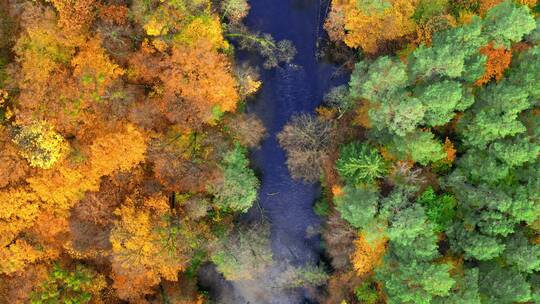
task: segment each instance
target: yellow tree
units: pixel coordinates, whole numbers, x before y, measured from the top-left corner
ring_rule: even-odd
[[[365,275],[372,271],[374,268],[380,264],[385,253],[386,249],[387,239],[384,237],[379,237],[372,240],[368,240],[364,232],[361,232],[358,237],[354,242],[355,250],[352,256],[352,263],[354,268],[359,276]]]
[[[184,269],[188,258],[185,248],[186,244],[178,241],[179,231],[170,215],[167,197],[159,196],[144,199],[142,203],[136,204],[136,199],[127,198],[124,204],[114,212],[118,217],[110,236],[110,241],[112,245],[112,265],[115,279],[114,286],[125,299],[135,299],[147,292],[153,286],[159,283],[161,277],[171,281],[176,281],[178,272]]]
[[[415,24],[411,18],[414,14],[417,1],[413,0],[391,0],[377,1],[375,5],[373,1],[344,0],[346,1],[333,3],[333,13],[329,22],[337,22],[338,24],[327,23],[326,29],[331,29],[332,36],[337,38],[343,36],[338,29],[340,28],[339,22],[342,22],[345,31],[344,42],[350,47],[356,48],[360,47],[366,52],[372,54],[377,52],[382,42],[401,38],[415,31]],[[342,15],[342,20],[338,17]]]

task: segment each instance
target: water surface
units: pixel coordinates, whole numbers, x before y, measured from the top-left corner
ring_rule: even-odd
[[[346,82],[345,76],[335,77],[337,66],[317,59],[317,41],[323,34],[322,26],[328,3],[315,0],[252,0],[250,13],[245,22],[250,29],[271,34],[276,40],[287,39],[293,42],[298,52],[294,60],[289,64],[270,70],[264,70],[261,66],[261,78],[263,86],[255,101],[248,104],[247,111],[258,115],[263,121],[267,129],[268,135],[259,149],[252,151],[251,155],[254,168],[260,173],[261,183],[258,206],[254,206],[243,220],[247,221],[260,216],[262,208],[264,216],[271,224],[271,240],[275,260],[289,263],[295,266],[318,263],[322,250],[320,236],[316,232],[321,224],[321,219],[313,211],[313,204],[319,193],[319,185],[307,184],[291,179],[286,164],[286,155],[277,142],[276,136],[283,128],[292,115],[303,112],[312,113],[321,102],[324,94],[331,87]],[[281,304],[316,303],[305,290],[282,291],[265,297],[262,285],[269,282],[255,282],[248,286],[223,282],[212,275],[212,269],[207,267],[202,272],[200,280],[205,282],[201,285],[212,285],[211,291],[219,303],[255,303],[259,304],[270,303]],[[239,53],[240,59],[247,54]]]

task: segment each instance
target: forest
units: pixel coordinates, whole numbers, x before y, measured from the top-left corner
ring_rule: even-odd
[[[291,117],[275,137],[249,106],[257,102],[266,83],[261,75],[275,75],[303,56],[292,41],[257,30],[246,19],[258,0],[0,0],[0,303],[64,304],[201,304],[205,303],[438,304],[487,304],[540,303],[540,4],[535,0],[365,0],[291,1],[317,5],[323,17],[317,27],[318,60],[334,65],[348,80],[341,85],[329,87],[315,112],[299,112]],[[260,197],[264,182],[251,154],[272,139],[284,150],[289,176],[301,184],[321,186],[312,210],[323,223],[305,234],[319,236],[322,252],[316,263],[301,265],[280,261],[276,251],[275,224],[266,218]],[[220,299],[214,289],[201,283],[214,272],[229,292],[252,291],[245,302]],[[291,295],[297,292],[311,296],[301,302]],[[255,220],[245,220],[258,211],[263,215]]]

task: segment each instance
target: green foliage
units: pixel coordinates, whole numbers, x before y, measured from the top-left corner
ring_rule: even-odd
[[[409,155],[411,159],[423,165],[427,165],[428,163],[440,161],[446,157],[446,152],[444,151],[442,143],[434,137],[434,134],[428,131],[418,130],[413,133],[408,134],[406,137],[394,137],[390,145],[391,151],[396,151],[401,157],[406,159]]]
[[[379,299],[379,296],[376,289],[374,288],[373,283],[368,281],[364,281],[364,282],[355,288],[354,291],[356,297],[358,301],[362,303],[369,304],[376,304]]]
[[[425,87],[418,87],[416,93],[420,101],[426,107],[423,120],[424,124],[430,126],[437,126],[446,124],[453,118],[455,109],[467,108],[459,106],[463,96],[461,82],[445,80],[443,81],[434,83]]]
[[[372,183],[377,179],[382,177],[386,171],[386,165],[378,150],[366,144],[363,144],[359,142],[354,142],[344,145],[340,149],[340,156],[336,163],[336,168],[341,178],[351,185],[367,184]]]
[[[449,295],[451,288],[455,284],[455,280],[449,274],[450,267],[445,264],[434,264],[414,261],[402,261],[398,264],[395,261],[387,260],[384,265],[376,270],[377,279],[384,281],[384,289],[388,297],[388,304],[406,303],[429,304],[435,296],[445,296]],[[398,265],[397,268],[390,265]]]
[[[503,268],[493,263],[487,263],[481,266],[479,285],[480,287],[480,291],[485,299],[485,303],[501,304],[521,302],[525,302],[531,300],[531,287],[527,281],[525,276],[512,268]]]
[[[345,186],[343,190],[343,194],[336,197],[335,200],[336,208],[340,213],[341,217],[351,224],[353,227],[362,228],[372,221],[376,214],[377,210],[379,195],[378,190],[374,187],[370,186],[362,187]]]
[[[540,143],[535,142],[526,137],[521,136],[517,136],[512,138],[506,138],[492,143],[489,147],[489,152],[501,161],[510,167],[522,166],[525,163],[535,161],[540,153]]]
[[[473,258],[482,261],[489,260],[499,256],[504,251],[505,247],[498,238],[481,234],[469,228],[464,227],[464,224],[460,223],[456,223],[447,231],[452,245],[456,251],[463,250],[466,258]]]
[[[424,208],[418,205],[414,205],[410,207],[403,209],[398,212],[390,219],[391,221],[387,234],[392,242],[405,246],[410,246],[418,236],[423,234],[426,235],[433,231],[431,224],[427,222],[427,218],[424,211]]]
[[[447,9],[449,0],[420,0],[416,8],[413,18],[418,22],[425,22],[432,18],[440,15],[444,13]]]
[[[477,268],[471,268],[465,270],[462,276],[455,277],[456,283],[453,287],[449,296],[445,297],[438,297],[434,299],[433,304],[480,304],[481,302],[478,283],[479,281],[479,272]]]
[[[60,303],[71,304],[79,304],[88,303],[91,301],[92,297],[90,290],[95,283],[94,281],[95,275],[92,271],[80,265],[77,265],[76,270],[72,272],[68,270],[62,269],[59,265],[55,265],[48,278],[38,289],[38,291],[33,292],[30,297],[31,304],[56,304]]]
[[[257,198],[257,193],[259,186],[259,182],[253,171],[249,166],[249,161],[246,155],[246,149],[237,144],[235,148],[225,154],[223,164],[223,182],[213,189],[215,196],[215,201],[220,208],[226,210],[245,212],[249,209]]]
[[[540,105],[539,101],[540,99],[540,87],[538,84],[540,81],[540,47],[538,45],[514,57],[512,61],[511,67],[508,72],[508,82],[513,85],[519,87],[521,91],[528,93],[529,101],[532,104],[536,106]]]
[[[534,244],[526,238],[523,233],[519,232],[511,236],[507,239],[506,246],[503,256],[507,263],[514,266],[518,271],[525,273],[530,273],[540,270],[540,245]]]
[[[457,204],[456,200],[453,196],[446,194],[441,195],[437,195],[431,186],[430,186],[418,197],[417,202],[426,208],[425,212],[427,217],[430,222],[434,224],[434,228],[435,232],[442,232],[446,230],[452,222],[455,215],[455,208]]]
[[[385,56],[376,59],[372,64],[364,61],[357,63],[353,72],[349,83],[351,96],[356,99],[363,98],[372,101],[378,101],[387,99],[406,86],[408,81],[406,71],[406,66],[398,60]]]
[[[489,10],[486,15],[483,22],[483,34],[487,36],[490,41],[493,41],[497,44],[501,44],[507,47],[513,42],[519,42],[527,34],[534,30],[536,26],[534,18],[530,13],[530,9],[524,5],[519,5],[509,0],[507,0]]]
[[[390,1],[386,0],[356,0],[356,7],[366,13],[369,14],[373,12],[381,13],[388,9],[392,8],[392,5]]]
[[[321,198],[315,202],[314,207],[314,211],[318,216],[325,217],[329,215],[331,210],[328,201],[323,197]]]

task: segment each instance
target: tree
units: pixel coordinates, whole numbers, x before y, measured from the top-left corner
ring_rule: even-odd
[[[319,180],[321,172],[322,160],[329,150],[332,141],[333,127],[331,122],[306,114],[301,114],[292,117],[290,121],[277,136],[280,145],[287,153],[287,163],[291,176],[296,179],[301,179],[307,182],[314,182]]]
[[[527,34],[534,30],[536,26],[533,16],[530,14],[530,10],[527,6],[516,4],[509,0],[507,0],[489,10],[486,15],[483,22],[483,34],[485,35],[498,46],[500,45],[509,46],[511,42],[518,42]]]
[[[479,283],[480,291],[490,303],[503,303],[526,302],[531,299],[531,287],[522,274],[511,268],[503,268],[493,263],[487,263],[480,266],[480,278]]]
[[[80,304],[89,303],[93,300],[97,301],[99,298],[99,292],[106,287],[105,278],[94,271],[81,265],[77,264],[76,269],[72,271],[67,270],[56,264],[55,264],[46,281],[41,284],[30,296],[31,302],[37,304],[67,303]]]
[[[353,266],[357,273],[361,276],[365,275],[369,273],[376,267],[380,265],[383,257],[386,252],[386,247],[387,239],[383,237],[370,242],[365,237],[365,232],[361,232],[355,242],[355,252],[351,257]]]
[[[249,161],[246,155],[247,151],[237,143],[234,149],[225,154],[222,165],[223,175],[223,180],[211,190],[215,196],[215,202],[219,208],[232,211],[246,212],[250,208],[257,198],[257,193],[259,186],[259,182],[253,171],[249,166]]]
[[[476,84],[480,86],[489,82],[493,78],[498,81],[502,78],[504,72],[509,66],[511,62],[512,56],[512,51],[508,50],[503,47],[498,48],[494,48],[493,43],[491,43],[486,46],[479,51],[487,57],[486,68],[484,74],[481,78],[476,81]]]
[[[455,215],[455,208],[457,204],[456,200],[453,196],[446,194],[441,195],[437,195],[431,186],[430,186],[417,198],[417,202],[426,208],[425,212],[427,217],[430,222],[434,224],[435,232],[442,232],[446,231],[449,226],[452,222]]]
[[[415,1],[402,0],[366,1],[361,1],[348,1],[333,3],[333,10],[343,12],[345,33],[344,42],[350,47],[360,47],[367,53],[373,54],[377,52],[381,44],[386,41],[398,39],[414,31],[415,25],[412,19],[415,9]],[[329,24],[326,28],[331,28]]]
[[[165,58],[160,65],[159,77],[163,84],[163,98],[161,106],[163,112],[172,123],[183,123],[182,116],[178,112],[184,102],[188,102],[195,112],[190,114],[195,115],[205,122],[213,122],[213,109],[217,107],[224,112],[235,111],[239,97],[237,89],[237,82],[231,74],[231,63],[225,55],[217,52],[211,42],[202,40],[204,36],[193,42],[197,44],[196,48],[183,44],[175,45],[172,50],[172,54],[169,58]]]
[[[519,271],[523,273],[531,273],[540,270],[540,245],[532,243],[521,231],[507,238],[506,247],[503,256],[507,263],[514,266]]]
[[[446,297],[435,297],[433,303],[438,304],[482,304],[479,291],[479,273],[478,268],[471,268],[463,271],[463,274],[456,277],[456,284],[452,287],[450,295]]]
[[[115,281],[113,286],[118,290],[119,296],[123,299],[137,299],[142,295],[149,292],[150,287],[157,285],[162,277],[170,281],[176,281],[178,272],[186,268],[194,240],[187,238],[190,234],[183,231],[189,227],[182,226],[183,222],[178,222],[169,211],[169,203],[166,197],[161,196],[156,198],[145,198],[142,206],[137,206],[133,198],[127,198],[124,204],[114,212],[118,217],[110,234],[110,240],[112,247],[112,265]],[[125,280],[133,280],[130,284]]]
[[[227,0],[222,2],[221,6],[222,16],[226,17],[232,22],[240,22],[243,18],[247,16],[250,8],[248,1],[244,0]]]
[[[117,170],[130,170],[144,160],[147,146],[147,140],[142,132],[132,125],[128,124],[116,132],[107,134],[96,138],[90,147],[90,155],[91,171],[93,175],[98,176],[109,175]]]
[[[450,267],[446,264],[432,264],[424,262],[410,261],[403,261],[396,263],[398,261],[387,260],[383,266],[377,269],[377,279],[384,281],[384,289],[388,297],[388,303],[431,303],[433,298],[437,296],[447,296],[456,281],[449,274]],[[398,267],[391,267],[395,265]]]
[[[276,42],[274,38],[268,33],[250,32],[248,28],[241,23],[232,23],[227,28],[227,33],[225,36],[238,42],[240,49],[248,50],[256,52],[264,59],[263,66],[264,68],[269,69],[279,66],[280,63],[290,63],[298,52],[292,42],[288,40],[281,40]]]
[[[346,186],[343,191],[342,195],[335,197],[336,208],[339,212],[342,218],[344,219],[355,228],[363,228],[373,220],[377,212],[379,196],[378,190],[374,186],[365,185],[367,186],[360,187]]]
[[[65,155],[69,148],[68,145],[62,136],[55,132],[52,127],[43,122],[37,122],[28,126],[24,126],[15,131],[15,135],[12,140],[18,145],[21,150],[21,155],[27,159],[31,166],[46,169],[50,168]]]
[[[270,245],[270,234],[269,227],[262,225],[240,229],[221,242],[221,248],[211,255],[212,262],[216,264],[218,271],[222,273],[226,279],[236,281],[249,280],[265,274],[268,269],[272,264],[272,251]]]
[[[336,163],[336,168],[341,177],[348,183],[352,185],[367,184],[372,183],[377,179],[382,177],[386,172],[386,166],[378,151],[368,145],[357,142],[353,142],[340,147],[340,156]]]
[[[256,115],[250,114],[244,115],[238,115],[229,119],[225,122],[230,129],[231,134],[235,140],[237,140],[241,144],[249,148],[255,148],[259,147],[261,141],[266,135],[266,131],[265,127],[263,123]]]

